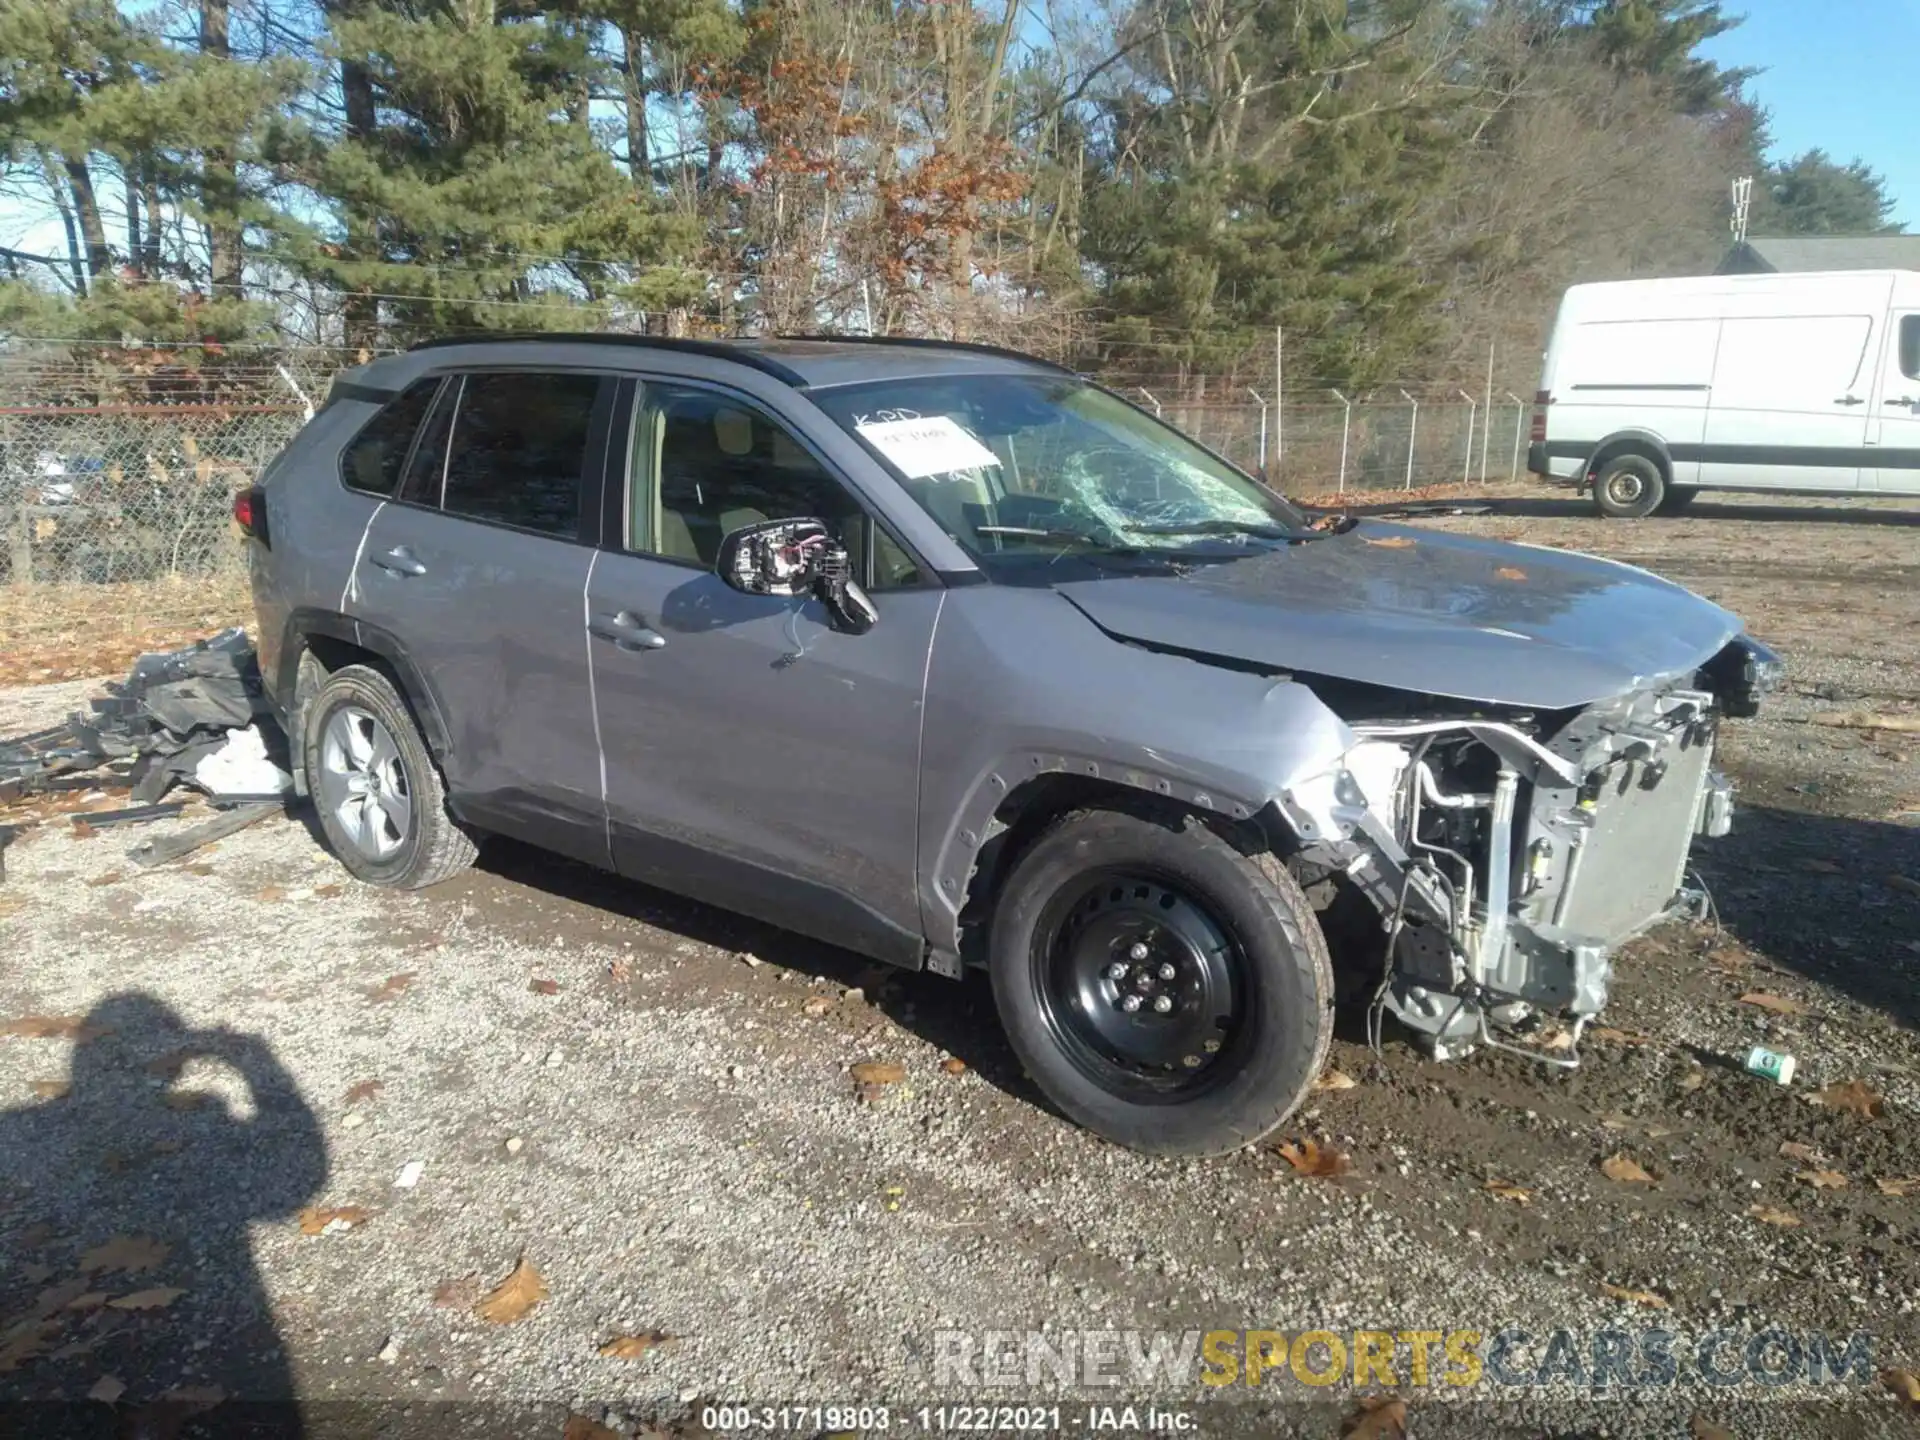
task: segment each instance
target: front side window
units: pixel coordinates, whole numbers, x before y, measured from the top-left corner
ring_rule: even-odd
[[[785,428],[761,411],[724,394],[691,387],[647,385],[636,409],[631,440],[627,541],[629,550],[711,567],[724,537],[734,529],[769,520],[815,517],[825,522],[864,569],[870,543],[874,557],[870,583],[881,590],[918,583],[914,562],[872,522],[847,491]]]
[[[439,504],[448,513],[566,539],[578,538],[593,416],[603,383],[599,375],[520,373],[467,374],[452,410],[452,431]]]
[[[1285,501],[1178,433],[1106,392],[1069,376],[985,375],[917,378],[813,392],[810,398],[886,463],[915,501],[991,573],[1004,560],[1047,560],[1072,552],[1191,551],[1211,537],[1243,544],[1281,538],[1304,522]]]
[[[343,482],[351,489],[375,496],[390,497],[394,494],[417,432],[442,382],[437,377],[417,381],[389,403],[349,442],[342,452],[341,469]]]

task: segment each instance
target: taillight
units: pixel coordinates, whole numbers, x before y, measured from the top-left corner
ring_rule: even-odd
[[[237,492],[233,498],[232,511],[233,519],[247,537],[267,543],[267,519],[264,492],[257,486]]]
[[[1530,440],[1543,443],[1547,437],[1547,409],[1552,399],[1550,391],[1542,389],[1536,392],[1530,430]]]

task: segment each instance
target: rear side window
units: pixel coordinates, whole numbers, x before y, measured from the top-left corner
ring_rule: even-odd
[[[1920,379],[1920,314],[1908,314],[1901,317],[1898,333],[1899,366],[1903,375],[1910,379]]]
[[[466,376],[455,408],[441,503],[445,512],[567,539],[578,537],[592,420],[603,381],[594,375],[492,373]]]
[[[441,382],[436,378],[417,381],[379,412],[343,450],[341,464],[342,481],[351,489],[376,496],[392,497],[411,448],[413,440]]]

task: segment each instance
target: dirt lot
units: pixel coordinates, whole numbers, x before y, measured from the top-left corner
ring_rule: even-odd
[[[1495,1054],[1433,1066],[1396,1040],[1375,1057],[1348,1030],[1332,1062],[1355,1085],[1323,1092],[1286,1130],[1351,1153],[1350,1176],[1306,1179],[1270,1146],[1204,1164],[1144,1160],[1073,1129],[1040,1103],[999,1039],[986,986],[902,973],[499,842],[469,875],[428,894],[394,895],[354,885],[297,819],[273,821],[153,873],[127,862],[128,834],[41,826],[8,849],[0,900],[0,1022],[72,1016],[99,1034],[0,1037],[0,1395],[80,1400],[125,1386],[121,1409],[179,1387],[243,1396],[298,1390],[313,1433],[468,1427],[557,1436],[569,1411],[629,1435],[646,1418],[694,1429],[710,1400],[890,1403],[890,1433],[918,1433],[924,1402],[1063,1402],[1062,1429],[1087,1430],[1084,1400],[1146,1402],[1198,1416],[1198,1434],[1336,1434],[1356,1420],[1359,1392],[1276,1375],[1262,1388],[1203,1386],[1198,1369],[1107,1393],[1053,1381],[965,1389],[935,1370],[940,1331],[1528,1331],[1506,1371],[1553,1384],[1459,1387],[1394,1375],[1417,1435],[1911,1434],[1913,1415],[1876,1376],[1920,1366],[1920,1180],[1920,1083],[1920,735],[1809,723],[1838,711],[1920,716],[1920,513],[1872,503],[1701,503],[1683,520],[1602,524],[1570,500],[1513,494],[1490,515],[1433,523],[1619,557],[1689,584],[1739,612],[1791,662],[1790,690],[1724,744],[1744,804],[1734,835],[1697,852],[1724,926],[1659,931],[1623,956],[1605,1031],[1571,1075]],[[1703,1335],[1733,1332],[1718,1368],[1736,1368],[1748,1337],[1870,1332],[1872,1363],[1829,1385],[1703,1384],[1686,1360]],[[1595,1332],[1673,1331],[1682,1378],[1664,1389],[1592,1385]],[[86,685],[0,691],[0,735],[63,714]],[[525,1257],[546,1291],[522,1318],[498,1324],[475,1307]],[[1777,1088],[1738,1069],[1754,1043],[1797,1056],[1794,1085]],[[864,1059],[898,1062],[908,1077],[861,1104],[846,1069]],[[1554,1329],[1574,1331],[1577,1369],[1551,1362]],[[306,1236],[301,1210],[361,1208]],[[1620,1155],[1651,1178],[1616,1181],[1600,1167]],[[798,1434],[835,1427],[811,1415],[780,1418]],[[637,1359],[599,1353],[623,1334]]]

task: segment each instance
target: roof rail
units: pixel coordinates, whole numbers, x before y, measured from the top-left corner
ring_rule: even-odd
[[[705,340],[598,332],[531,332],[495,332],[483,334],[440,337],[411,345],[409,352],[462,345],[536,341],[572,344],[595,344],[668,350],[732,361],[766,373],[795,388],[803,388],[807,382],[798,372],[744,344]]]
[[[1072,375],[1077,373],[1069,367],[1007,347],[975,342],[929,338],[870,335],[780,334],[773,338],[786,341],[804,341],[825,343],[885,345],[943,350],[959,350],[1016,359],[1028,364]]]

